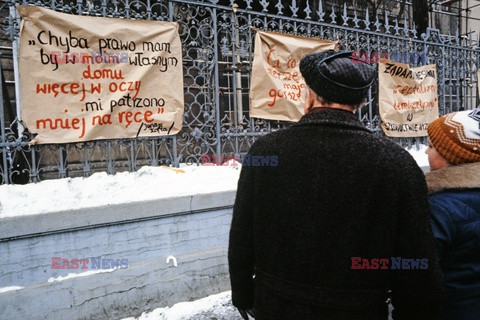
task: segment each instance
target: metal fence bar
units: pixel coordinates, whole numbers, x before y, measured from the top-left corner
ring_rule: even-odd
[[[217,157],[221,155],[221,126],[220,103],[220,99],[219,86],[220,88],[219,79],[219,67],[218,63],[215,63],[214,68],[214,95],[215,111],[216,145],[216,155]],[[218,38],[217,15],[217,11],[214,7],[212,10],[212,19],[214,42],[215,46],[214,49],[214,60],[218,62],[219,61],[218,50]]]
[[[0,127],[1,141],[4,146],[6,142],[6,132],[5,119],[4,104],[5,106],[3,89],[4,88],[3,84],[5,80],[3,76],[3,69],[0,63]],[[5,184],[9,182],[8,176],[9,168],[7,161],[7,147],[3,146],[2,151],[3,167],[0,173],[2,177],[1,181]]]

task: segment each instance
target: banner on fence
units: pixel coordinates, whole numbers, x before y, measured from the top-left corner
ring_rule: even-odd
[[[387,136],[396,137],[412,137],[427,136],[427,129],[429,124],[438,117],[439,113],[438,108],[438,94],[436,65],[433,64],[415,68],[411,68],[406,64],[388,62],[386,63],[379,63],[379,107],[383,130]]]
[[[337,43],[332,41],[298,36],[286,35],[280,33],[257,31],[255,39],[254,57],[251,76],[250,99],[250,116],[264,119],[288,121],[298,121],[303,115],[304,98],[302,93],[305,87],[305,82],[299,70],[299,63],[302,57],[308,54],[337,48]]]
[[[18,10],[23,19],[20,32],[20,65],[22,112],[23,120],[30,132],[38,134],[31,143],[63,143],[105,139],[171,135],[180,131],[183,123],[183,73],[181,44],[176,23],[81,16],[65,14],[34,6],[18,6]]]

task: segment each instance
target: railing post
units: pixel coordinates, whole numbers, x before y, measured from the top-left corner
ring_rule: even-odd
[[[216,155],[220,158],[221,152],[221,132],[220,103],[219,86],[218,53],[218,40],[217,17],[217,9],[213,7],[212,12],[212,19],[214,39],[214,86],[215,84],[214,91],[215,111],[216,133]]]
[[[0,129],[2,146],[1,151],[2,149],[2,161],[3,167],[2,184],[8,184],[9,180],[8,181],[9,172],[7,160],[7,149],[4,145],[6,141],[4,107],[5,101],[4,103],[3,86],[3,82],[5,81],[3,77],[3,71],[0,63]]]
[[[15,34],[11,34],[12,46],[13,61],[14,71],[15,89],[16,107],[16,116],[18,120],[17,131],[19,137],[21,137],[24,131],[23,125],[21,121],[22,117],[21,112],[21,101],[20,86],[19,63],[19,36]],[[15,28],[14,27],[16,21],[18,24],[20,19],[14,6],[10,6],[10,23],[12,23],[11,29]]]
[[[173,163],[175,167],[179,167],[179,163],[177,139],[177,135],[175,135],[171,137],[172,141],[172,149]],[[173,21],[174,15],[174,5],[172,1],[169,1],[169,21]],[[182,118],[182,129],[183,127],[183,116]],[[168,148],[168,143],[167,146]]]

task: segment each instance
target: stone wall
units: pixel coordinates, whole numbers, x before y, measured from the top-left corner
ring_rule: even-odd
[[[227,254],[228,236],[235,191],[199,195],[78,210],[0,219],[0,307],[2,319],[116,319],[137,315],[144,311],[171,305],[177,302],[192,300],[229,289]],[[84,270],[81,262],[77,269],[52,269],[52,256],[64,259],[90,259]],[[97,261],[104,259],[128,259],[128,268],[111,269],[111,261],[100,269],[93,264],[92,257]],[[6,291],[8,287],[18,287],[17,290]],[[73,277],[61,279],[69,274],[77,274]]]

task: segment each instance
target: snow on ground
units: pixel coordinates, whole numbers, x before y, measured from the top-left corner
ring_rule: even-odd
[[[160,167],[143,167],[136,172],[124,172],[111,175],[104,173],[96,173],[87,178],[71,178],[52,180],[46,180],[36,184],[18,185],[0,185],[0,218],[24,215],[31,215],[54,211],[73,210],[88,207],[92,207],[186,195],[209,193],[236,189],[241,166],[231,159],[227,166],[183,166],[179,169],[164,166]],[[425,152],[426,146],[422,145],[418,151],[414,146],[409,151],[420,166],[428,167],[428,161]]]
[[[81,208],[157,199],[177,196],[209,193],[230,190],[236,190],[240,170],[240,166],[187,166],[179,168],[163,167],[147,167],[140,168],[137,172],[122,172],[111,176],[104,173],[96,173],[87,178],[71,178],[51,180],[46,180],[36,184],[18,185],[0,185],[0,218],[22,215],[29,215],[55,211],[72,210]]]
[[[146,312],[137,318],[126,318],[122,320],[240,320],[242,319],[236,308],[231,303],[231,290],[213,295],[197,300],[189,302],[181,302],[176,304],[171,307],[154,309],[152,312]]]

